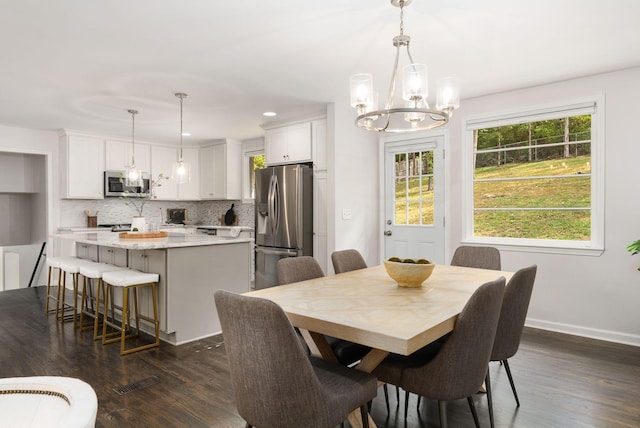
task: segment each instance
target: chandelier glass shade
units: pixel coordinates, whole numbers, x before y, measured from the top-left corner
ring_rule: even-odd
[[[393,38],[393,45],[397,48],[388,97],[384,108],[379,110],[377,96],[373,88],[373,78],[371,74],[363,73],[353,75],[350,80],[350,103],[357,111],[356,125],[364,130],[389,133],[400,133],[429,130],[447,124],[455,109],[459,107],[459,90],[454,78],[448,77],[440,80],[437,84],[435,109],[430,107],[427,98],[429,94],[428,79],[428,69],[426,65],[413,62],[409,48],[410,36],[404,34],[403,8],[410,4],[412,0],[391,0],[391,4],[400,8],[400,34]],[[405,48],[409,63],[402,68],[401,76],[397,76],[401,49]],[[396,80],[401,80],[402,85],[401,100],[396,100]]]
[[[135,187],[143,187],[143,181],[142,172],[135,164],[135,115],[138,114],[138,111],[133,109],[126,110],[131,114],[132,118],[132,138],[131,159],[131,163],[125,167],[125,182],[126,186]]]
[[[174,95],[180,99],[180,142],[178,160],[173,166],[172,171],[172,176],[178,184],[185,184],[190,182],[190,177],[191,167],[189,163],[184,161],[183,156],[183,141],[182,143],[183,135],[183,99],[187,97],[187,94],[183,93],[177,93]]]

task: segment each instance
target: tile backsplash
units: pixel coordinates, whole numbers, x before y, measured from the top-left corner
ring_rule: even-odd
[[[220,217],[235,203],[234,210],[238,218],[238,225],[254,227],[254,207],[253,203],[243,204],[239,201],[226,200],[222,201],[196,201],[192,202],[182,201],[150,201],[145,205],[143,213],[148,221],[167,222],[167,208],[183,208],[187,210],[186,214],[188,220],[192,220],[199,224],[220,225]],[[90,210],[94,213],[98,212],[97,224],[111,224],[130,223],[133,216],[138,214],[133,206],[127,205],[125,200],[117,198],[106,198],[101,200],[61,200],[61,216],[60,227],[86,227],[88,221],[84,210]]]

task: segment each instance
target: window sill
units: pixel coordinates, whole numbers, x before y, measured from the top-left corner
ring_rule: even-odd
[[[479,238],[462,240],[463,245],[489,245],[497,248],[502,251],[524,252],[533,253],[559,254],[598,257],[603,254],[604,248],[594,246],[588,247],[584,244],[576,243],[564,243],[545,241],[537,241],[529,243],[524,243],[519,240],[511,242],[505,239]]]

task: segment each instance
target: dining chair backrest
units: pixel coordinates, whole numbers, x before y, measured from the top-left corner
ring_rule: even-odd
[[[451,261],[451,266],[461,266],[475,268],[498,270],[501,270],[501,259],[499,250],[495,247],[483,246],[459,246],[455,251]]]
[[[279,285],[287,284],[321,277],[325,276],[318,262],[312,256],[300,256],[281,259],[278,261],[277,266]]]
[[[407,367],[403,370],[401,385],[404,389],[435,400],[452,400],[469,397],[476,393],[484,381],[495,336],[505,287],[505,278],[501,277],[479,287],[470,298],[458,317],[453,330],[447,341],[443,343],[438,353],[428,364],[418,367]]]
[[[334,270],[336,274],[355,270],[364,269],[368,267],[362,255],[356,249],[348,249],[346,250],[336,251],[332,253],[331,257]]]
[[[506,287],[499,321],[492,353],[491,356],[491,361],[500,361],[505,360],[513,356],[518,350],[530,301],[533,287],[537,271],[537,266],[534,265],[520,269],[516,272],[509,281]]]
[[[338,392],[321,382],[304,350],[297,338],[293,328],[282,308],[270,300],[236,294],[221,289],[213,294],[221,325],[235,400],[238,412],[250,425],[264,428],[277,427],[326,427],[335,426],[346,417],[348,410],[339,409],[335,402]],[[361,396],[363,403],[355,405],[356,409],[375,395],[375,378],[371,376],[371,380],[364,379],[372,384],[371,397]],[[344,388],[345,377],[337,376],[333,379],[336,389]],[[350,395],[358,394],[362,395],[362,391],[355,391]],[[354,388],[353,384],[348,383],[347,387]]]

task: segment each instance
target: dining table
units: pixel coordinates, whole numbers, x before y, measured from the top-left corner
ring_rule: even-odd
[[[354,368],[371,373],[390,353],[409,355],[452,331],[458,316],[475,290],[485,283],[504,276],[508,282],[513,272],[443,265],[436,265],[430,277],[419,287],[400,287],[386,272],[384,264],[367,268],[249,292],[244,295],[264,298],[275,302],[283,309],[293,326],[298,328],[309,345],[312,352],[328,360],[337,361],[325,336],[330,336],[365,345],[372,348]],[[363,426],[357,409],[349,415],[350,424],[355,427]],[[376,427],[370,416],[369,427]]]

